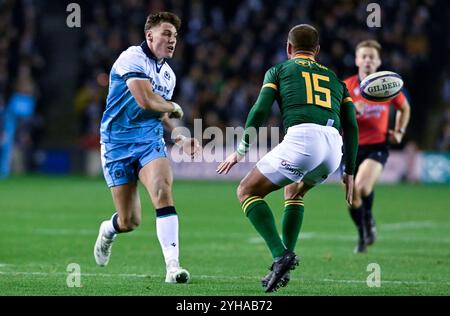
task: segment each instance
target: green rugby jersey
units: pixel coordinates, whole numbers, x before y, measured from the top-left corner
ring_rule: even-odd
[[[341,107],[344,103],[352,101],[344,83],[336,77],[335,73],[324,66],[307,57],[298,57],[286,61],[273,67],[266,72],[263,87],[273,88],[276,91],[275,96],[281,111],[283,124],[285,129],[303,123],[313,123],[321,125],[331,125],[340,130],[341,126],[340,115]]]
[[[285,131],[292,126],[304,123],[311,123],[332,126],[339,130],[344,132],[344,141],[347,160],[346,169],[347,174],[353,174],[357,150],[358,132],[354,105],[345,84],[337,78],[334,72],[306,56],[298,55],[269,69],[266,73],[261,91],[255,104],[249,113],[246,124],[246,132],[250,127],[259,128],[264,123],[270,113],[273,102],[276,100],[279,106]],[[251,141],[249,133],[245,133],[238,150],[240,154],[245,154]]]

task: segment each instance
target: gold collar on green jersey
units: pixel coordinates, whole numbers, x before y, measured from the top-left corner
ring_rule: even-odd
[[[298,54],[294,56],[293,59],[298,58],[307,59],[313,61],[315,61],[314,57],[303,54]]]

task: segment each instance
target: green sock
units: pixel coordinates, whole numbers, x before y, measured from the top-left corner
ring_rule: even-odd
[[[278,232],[276,228],[275,221],[273,214],[266,202],[260,197],[256,196],[252,196],[244,200],[242,204],[242,208],[244,212],[258,232],[262,236],[270,250],[273,258],[284,256],[283,255],[286,249],[282,242]]]
[[[282,232],[283,242],[286,247],[289,251],[294,251],[301,227],[302,225],[304,213],[304,204],[303,199],[289,199],[285,201],[285,207],[282,222]]]

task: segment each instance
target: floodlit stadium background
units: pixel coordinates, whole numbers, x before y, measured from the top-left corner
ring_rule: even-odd
[[[0,293],[31,294],[66,294],[64,286],[54,292],[34,289],[35,280],[26,277],[26,273],[50,273],[50,278],[64,278],[65,266],[54,277],[47,266],[62,265],[78,259],[73,251],[49,251],[56,259],[36,257],[41,266],[20,265],[33,260],[26,256],[26,243],[14,238],[18,232],[33,235],[43,248],[56,237],[68,248],[70,232],[83,231],[77,245],[84,251],[81,261],[95,274],[89,253],[98,221],[111,211],[112,204],[101,174],[99,144],[99,124],[107,95],[109,70],[121,51],[142,41],[145,18],[151,12],[172,11],[181,17],[182,23],[174,59],[169,62],[178,77],[174,100],[184,108],[185,116],[180,124],[189,127],[194,135],[194,119],[201,119],[202,131],[209,127],[218,127],[225,132],[226,127],[243,126],[248,112],[259,92],[265,71],[273,65],[286,59],[285,44],[288,30],[298,23],[311,23],[319,29],[321,36],[319,61],[333,70],[343,79],[357,72],[354,62],[354,46],[363,39],[377,39],[383,46],[381,70],[395,71],[404,78],[404,89],[412,108],[411,120],[402,144],[394,147],[381,179],[380,187],[375,208],[386,225],[385,237],[398,233],[400,240],[405,237],[411,249],[435,249],[434,253],[408,253],[404,263],[421,256],[435,257],[440,266],[426,274],[427,261],[409,276],[396,271],[391,281],[412,282],[409,286],[378,294],[449,294],[448,284],[450,277],[443,267],[449,264],[449,244],[448,185],[450,181],[450,34],[448,26],[450,6],[447,1],[381,1],[381,27],[367,27],[367,1],[233,0],[223,1],[131,0],[111,1],[60,1],[6,0],[0,3],[0,211],[6,217],[0,226],[3,236],[0,240],[0,272],[7,271]],[[202,253],[195,236],[188,233],[209,225],[208,218],[226,216],[236,219],[216,235],[206,231],[213,249],[219,242],[231,244],[223,252],[233,252],[241,240],[230,234],[231,241],[227,239],[227,231],[236,229],[250,238],[257,236],[240,213],[234,192],[237,182],[253,164],[243,164],[228,176],[219,178],[214,172],[218,162],[173,163],[175,180],[185,179],[175,189],[177,201],[186,208],[186,249],[182,250],[191,266],[196,266],[194,255],[189,255],[188,242],[198,245],[192,250]],[[325,234],[311,233],[311,242],[324,241],[315,254],[319,260],[335,256],[332,249],[342,250],[338,263],[346,266],[351,258],[346,256],[353,246],[354,232],[346,212],[341,188],[336,184],[316,189],[311,198],[311,225],[305,231],[325,229]],[[327,236],[339,243],[331,227],[320,225],[324,212],[334,213],[330,220],[346,234],[336,249],[320,236]],[[81,27],[67,26],[67,5],[72,2],[79,4],[81,9]],[[309,293],[320,293],[320,283],[328,284],[323,271],[313,270],[313,263],[306,263],[306,270],[322,275],[321,281],[310,279]],[[351,284],[324,294],[371,294]],[[405,246],[389,241],[381,254],[389,257],[388,249],[401,251]],[[230,213],[210,209],[218,195]],[[281,126],[278,110],[275,105],[268,126]],[[233,294],[225,290],[227,279],[212,288],[219,294]],[[204,265],[217,265],[225,259],[214,254],[215,261],[203,261]],[[267,256],[262,244],[257,244],[260,254],[257,260],[265,260]],[[246,285],[234,294],[258,293]],[[155,267],[160,268],[159,250],[154,243]],[[322,191],[330,196],[328,205],[320,197]],[[16,285],[23,281],[30,286],[22,291]],[[290,294],[300,294],[294,287],[302,284],[294,282]],[[149,272],[142,267],[142,274],[158,275],[159,271]],[[208,271],[212,275],[221,274],[221,269]],[[184,294],[164,290],[158,294]],[[124,294],[104,289],[105,294]],[[151,207],[146,200],[147,214],[151,214]],[[233,270],[235,276],[247,273]],[[227,265],[233,266],[235,261],[230,259]],[[330,182],[339,181],[336,174]],[[200,139],[205,146],[209,139]],[[13,271],[25,272],[22,277]],[[173,145],[167,137],[168,148]]]

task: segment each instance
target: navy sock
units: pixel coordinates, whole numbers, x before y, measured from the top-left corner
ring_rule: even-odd
[[[367,196],[362,198],[363,202],[364,209],[364,213],[365,221],[369,221],[373,218],[372,209],[374,197],[374,191],[373,191]]]
[[[165,217],[173,215],[177,215],[176,210],[174,206],[167,206],[162,208],[156,209],[156,215],[158,218]]]
[[[118,213],[115,213],[112,218],[112,224],[117,233],[120,233],[121,231],[119,227],[118,220]]]
[[[362,204],[360,207],[356,208],[349,208],[349,210],[351,217],[357,228],[358,234],[360,239],[362,240],[365,238],[364,227],[363,222],[364,224],[364,208]]]

